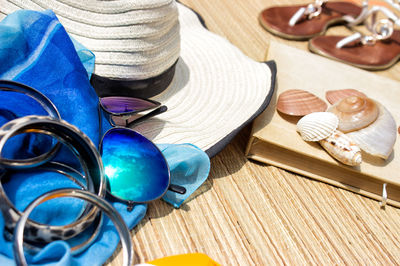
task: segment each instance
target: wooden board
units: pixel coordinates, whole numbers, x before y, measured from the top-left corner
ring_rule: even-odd
[[[358,167],[352,167],[341,164],[334,159],[320,147],[318,143],[304,142],[296,131],[296,124],[299,118],[282,115],[276,111],[276,99],[281,92],[291,89],[300,89],[309,91],[325,100],[325,91],[352,88],[363,92],[369,97],[381,103],[391,112],[396,122],[400,121],[400,83],[383,77],[378,76],[373,73],[362,70],[275,42],[271,42],[267,59],[276,61],[278,70],[277,85],[274,96],[267,110],[255,121],[251,139],[246,153],[249,158],[264,162],[316,179],[378,199],[382,198],[383,184],[387,183],[388,203],[400,207],[400,145],[398,140],[395,144],[394,151],[386,161],[363,153],[363,163]]]

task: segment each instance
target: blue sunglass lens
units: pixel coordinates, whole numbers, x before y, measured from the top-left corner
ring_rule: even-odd
[[[109,183],[109,191],[112,195],[125,200],[137,202],[146,202],[160,198],[168,189],[170,179],[168,166],[162,154],[156,146],[150,141],[140,134],[132,130],[123,128],[113,128],[104,135],[102,143],[102,157],[106,176]]]

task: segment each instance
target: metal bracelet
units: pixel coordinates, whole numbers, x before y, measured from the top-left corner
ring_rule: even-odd
[[[86,135],[74,126],[64,121],[44,116],[27,116],[10,121],[0,128],[0,135],[3,136],[0,140],[0,151],[9,137],[16,134],[23,133],[27,131],[46,134],[55,137],[62,143],[69,147],[79,160],[81,164],[87,179],[94,183],[94,191],[100,197],[104,198],[106,193],[106,182],[102,162],[99,154],[95,146]],[[86,214],[70,224],[62,226],[48,225],[43,224],[30,220],[28,221],[25,236],[31,242],[47,243],[58,239],[63,240],[71,238],[88,228],[96,217],[98,209],[89,205]],[[10,231],[12,231],[21,214],[9,201],[2,187],[0,187],[0,204],[3,214],[6,228]]]
[[[73,168],[61,163],[55,162],[49,162],[34,169],[36,170],[43,171],[51,171],[59,173],[65,176],[69,179],[75,183],[82,189],[87,190],[94,193],[94,188],[93,183],[90,179],[85,181],[85,178],[80,172]],[[97,237],[100,232],[103,222],[103,214],[99,213],[98,217],[94,220],[93,225],[93,231],[90,237],[78,243],[74,242],[70,244],[70,240],[74,240],[73,238],[66,240],[71,246],[70,250],[72,255],[75,255],[80,253],[87,249],[97,238]],[[37,253],[46,245],[45,243],[41,244],[24,241],[24,247],[30,251],[28,252],[33,252]],[[9,241],[13,241],[13,231],[9,232],[8,230],[4,230],[4,237]],[[80,215],[84,215],[88,208],[84,208]],[[1,180],[5,177],[0,175]],[[87,182],[87,185],[83,184]],[[2,184],[0,182],[0,187]]]
[[[88,247],[92,245],[99,235],[104,221],[103,213],[101,211],[97,217],[92,224],[94,228],[89,228],[84,231],[85,232],[90,229],[93,229],[93,231],[90,236],[90,237],[86,239],[79,243],[74,242],[75,238],[69,239],[63,241],[66,241],[70,247],[70,252],[72,256],[77,255],[85,251]],[[41,251],[48,243],[43,244],[39,245],[38,243],[31,243],[24,241],[23,245],[25,249],[27,249],[29,253],[37,253]],[[9,233],[6,231],[4,231],[5,235],[8,241],[13,241],[14,238],[13,233]],[[81,237],[78,234],[77,237]]]
[[[105,200],[89,192],[76,189],[59,189],[57,190],[51,191],[44,194],[33,201],[25,210],[17,224],[14,234],[14,240],[13,244],[14,258],[17,265],[27,265],[26,259],[24,255],[23,246],[23,242],[24,228],[30,214],[36,207],[42,203],[55,198],[64,197],[70,197],[82,199],[94,205],[102,210],[110,219],[114,224],[120,236],[122,245],[124,265],[128,266],[132,265],[133,259],[133,250],[129,230],[118,211],[109,203]]]
[[[9,91],[21,93],[26,95],[30,97],[39,103],[48,114],[50,116],[54,118],[60,118],[60,115],[57,109],[51,101],[44,95],[40,92],[35,89],[24,84],[12,81],[4,80],[0,80],[0,91]],[[59,149],[61,145],[58,141],[53,146],[49,151],[40,155],[36,157],[25,159],[13,159],[3,158],[0,150],[0,166],[8,168],[21,168],[34,167],[44,163],[48,161],[56,154]]]

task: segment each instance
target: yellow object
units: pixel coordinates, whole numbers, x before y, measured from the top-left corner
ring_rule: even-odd
[[[152,265],[161,266],[219,266],[221,265],[217,263],[211,259],[206,255],[201,253],[193,253],[191,254],[185,254],[166,257],[154,260],[148,263]]]

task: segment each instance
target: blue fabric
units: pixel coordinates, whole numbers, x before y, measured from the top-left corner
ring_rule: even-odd
[[[35,11],[21,10],[7,16],[0,24],[0,79],[12,80],[26,84],[42,92],[54,103],[63,119],[80,128],[98,146],[101,135],[111,127],[104,118],[100,128],[97,106],[98,98],[88,80],[94,68],[94,57],[92,53],[70,38],[52,11],[39,12]],[[203,151],[190,144],[174,145],[160,143],[159,147],[166,158],[171,171],[171,183],[184,185],[188,192],[183,196],[169,192],[165,195],[164,200],[177,207],[201,185],[208,176],[210,164],[209,159]],[[82,253],[72,256],[65,241],[57,241],[50,244],[39,253],[27,256],[28,262],[40,265],[102,265],[111,255],[120,241],[116,230],[109,219],[105,219],[101,232],[95,243]],[[76,186],[60,174],[33,170],[28,172],[21,172],[14,174],[4,187],[9,197],[20,211],[33,199],[44,192],[55,188]],[[74,199],[59,199],[44,204],[31,215],[32,219],[51,224],[65,224],[81,212],[81,201]],[[31,114],[46,114],[42,107],[29,97],[17,93],[0,91],[0,126],[11,119],[14,114],[18,117]],[[7,143],[6,156],[31,157],[43,152],[43,147],[48,147],[52,139],[42,135],[20,135]],[[113,202],[113,206],[119,211],[129,228],[133,228],[145,215],[147,206],[143,204],[136,205],[131,212],[127,212],[125,204]],[[3,238],[3,219],[0,214],[0,265],[14,265],[11,244]],[[79,163],[67,148],[63,147],[54,159],[77,168]]]

